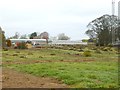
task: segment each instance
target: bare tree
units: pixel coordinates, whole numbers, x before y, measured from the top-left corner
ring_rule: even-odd
[[[50,36],[49,40],[50,39],[52,41],[57,40],[57,37],[55,36]]]
[[[49,34],[48,32],[44,32],[42,33],[37,37],[40,37],[42,39],[46,39],[46,43],[48,44]]]
[[[25,34],[23,35],[21,35],[20,39],[27,39],[27,35]]]
[[[58,40],[69,40],[71,38],[69,37],[63,33],[62,33],[58,35]]]
[[[20,37],[20,33],[16,32],[14,36],[10,37],[10,39],[18,39]]]

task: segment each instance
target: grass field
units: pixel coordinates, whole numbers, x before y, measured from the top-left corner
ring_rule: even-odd
[[[114,88],[118,87],[118,53],[117,55],[115,51],[101,51],[101,54],[95,53],[95,51],[94,50],[90,50],[92,56],[88,57],[85,57],[82,52],[75,51],[71,50],[53,49],[48,48],[50,49],[42,48],[44,49],[40,49],[22,50],[17,50],[11,49],[7,51],[4,51],[2,52],[3,58],[2,57],[3,63],[3,67],[10,68],[14,69],[18,71],[28,73],[39,77],[49,77],[54,78],[63,82],[71,87],[82,88],[103,88]]]

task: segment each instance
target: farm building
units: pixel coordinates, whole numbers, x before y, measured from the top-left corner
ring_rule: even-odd
[[[10,39],[12,43],[13,44],[23,42],[31,42],[33,46],[34,45],[37,45],[46,44],[46,39]]]
[[[65,40],[55,40],[50,43],[48,44],[57,45],[73,45],[78,44],[87,45],[87,42],[77,41]]]
[[[10,39],[13,45],[14,44],[22,42],[31,42],[33,46],[46,45],[47,43],[46,44],[46,39]],[[56,40],[52,41],[48,41],[50,42],[47,44],[52,45],[74,45],[78,44],[83,45],[87,45],[87,42],[83,42],[79,40],[79,41],[63,40]]]

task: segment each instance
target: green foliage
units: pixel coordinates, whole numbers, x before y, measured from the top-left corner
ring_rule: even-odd
[[[40,49],[27,49],[23,50],[13,49],[9,49],[7,52],[3,50],[2,53],[3,57],[2,58],[3,63],[8,61],[12,63],[10,64],[5,64],[3,65],[4,67],[16,69],[16,70],[31,74],[39,77],[47,77],[54,78],[63,82],[71,87],[78,88],[112,88],[110,87],[114,88],[118,87],[118,66],[117,62],[118,60],[118,56],[115,52],[111,51],[108,51],[112,53],[110,53],[100,50],[103,53],[99,54],[93,52],[96,50],[93,50],[85,48],[84,51],[88,51],[87,50],[92,53],[92,56],[90,57],[85,57],[80,55],[84,52],[81,52],[70,50],[57,49],[51,48],[53,49],[47,48],[42,48]],[[33,55],[28,55],[28,53],[33,53]],[[13,56],[13,54],[17,54],[19,56]],[[56,55],[51,55],[51,54],[55,54]],[[89,61],[89,60],[93,60],[94,61]]]
[[[27,49],[26,43],[24,42],[22,42],[18,44],[17,48],[20,49]]]
[[[16,65],[9,66],[17,70],[24,72],[26,72],[33,75],[45,77],[50,77],[55,78],[62,81],[63,83],[74,86],[75,88],[75,85],[79,84],[80,85],[76,87],[82,88],[81,87],[81,86],[85,88],[98,88],[102,86],[102,87],[106,88],[112,86],[110,87],[114,87],[112,88],[118,87],[117,84],[117,75],[118,77],[117,70],[117,63],[106,62],[102,62],[84,63],[74,63],[57,62],[53,62],[49,63],[39,63],[35,64],[19,65],[20,64]]]
[[[82,42],[88,42],[88,39],[82,39]]]
[[[96,19],[92,21],[87,25],[88,29],[86,32],[86,33],[89,37],[93,39],[94,37],[96,40],[96,44],[99,46],[106,46],[110,44],[112,44],[112,39],[113,41],[112,34],[112,30],[114,30],[116,29],[115,36],[114,41],[118,39],[116,38],[119,38],[120,30],[118,29],[115,28],[119,28],[118,27],[118,17],[113,15],[107,15],[107,14],[102,16],[98,18],[96,18]]]
[[[30,39],[32,39],[37,36],[37,33],[35,32],[30,35]]]
[[[91,51],[87,50],[88,51],[84,51],[83,55],[86,57],[90,57],[91,55]]]

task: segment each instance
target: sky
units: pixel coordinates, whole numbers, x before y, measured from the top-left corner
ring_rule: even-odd
[[[85,33],[85,32],[87,29],[87,24],[93,20],[105,14],[107,14],[111,15],[112,13],[112,0],[0,0],[0,25],[5,32],[6,37],[10,37],[16,34],[14,33],[19,31],[20,35],[26,34],[30,34],[34,32],[36,32],[41,33],[45,31],[49,33],[50,36],[56,36],[61,33],[65,33],[67,36],[71,37],[71,40],[76,40],[87,39],[88,37]],[[120,0],[115,0],[115,15],[118,15],[118,1]]]

